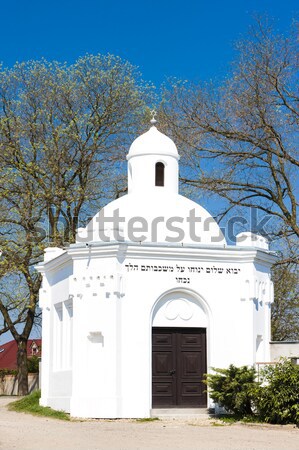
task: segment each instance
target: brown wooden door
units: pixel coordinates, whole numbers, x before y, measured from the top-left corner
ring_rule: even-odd
[[[152,329],[152,379],[153,407],[206,407],[207,402],[205,390],[206,386],[202,383],[203,375],[206,371],[206,329],[200,328],[161,328],[157,327]]]

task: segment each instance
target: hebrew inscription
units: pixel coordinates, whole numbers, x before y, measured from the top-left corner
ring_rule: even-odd
[[[240,268],[232,267],[214,266],[216,265],[208,266],[182,266],[178,264],[172,265],[145,265],[133,264],[129,263],[125,265],[127,272],[133,272],[137,271],[144,272],[156,272],[171,273],[175,275],[175,279],[177,283],[182,284],[190,284],[190,276],[199,275],[238,275],[241,270]]]

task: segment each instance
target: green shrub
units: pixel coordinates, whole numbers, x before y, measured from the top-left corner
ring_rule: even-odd
[[[27,359],[27,363],[28,373],[38,373],[39,371],[39,358],[37,356],[33,356]]]
[[[208,386],[209,394],[213,400],[228,411],[241,418],[253,414],[252,408],[256,386],[256,372],[254,368],[245,366],[237,367],[230,365],[228,369],[222,369],[212,368],[217,373],[206,375],[206,383]]]
[[[278,364],[266,367],[262,370],[261,375],[262,385],[256,388],[255,401],[257,409],[257,413],[262,421],[275,424],[299,423],[299,366],[293,364],[290,360],[282,359]]]

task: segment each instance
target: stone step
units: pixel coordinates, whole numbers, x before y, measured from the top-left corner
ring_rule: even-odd
[[[188,417],[207,418],[211,417],[211,413],[210,415],[208,408],[153,408],[151,411],[151,417],[156,417],[160,418],[167,417]]]

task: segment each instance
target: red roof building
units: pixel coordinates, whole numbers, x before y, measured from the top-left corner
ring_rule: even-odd
[[[0,369],[17,369],[17,344],[15,340],[13,340],[1,345],[0,346]],[[33,356],[41,357],[41,339],[29,339],[27,345],[27,357],[29,358]]]

